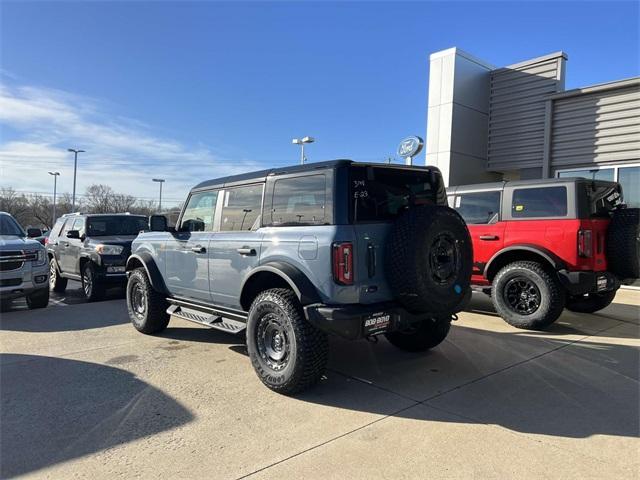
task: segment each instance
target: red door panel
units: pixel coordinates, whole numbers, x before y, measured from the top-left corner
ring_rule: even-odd
[[[468,228],[472,238],[474,255],[474,261],[472,275],[472,284],[489,285],[489,283],[483,276],[484,268],[493,255],[504,247],[505,222],[499,222],[492,224],[469,224]]]

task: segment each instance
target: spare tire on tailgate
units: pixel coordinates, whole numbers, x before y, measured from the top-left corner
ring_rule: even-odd
[[[430,313],[436,315],[456,313],[463,308],[470,295],[470,281],[473,259],[471,238],[465,223],[458,213],[446,206],[422,206],[409,209],[397,219],[390,233],[386,247],[386,268],[387,280],[396,299],[408,310],[415,313]]]
[[[639,225],[640,209],[636,208],[622,208],[614,211],[607,233],[607,258],[608,270],[621,278],[638,278],[640,274],[639,261],[640,263],[640,229]]]

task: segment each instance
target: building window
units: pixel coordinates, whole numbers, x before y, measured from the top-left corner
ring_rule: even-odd
[[[614,181],[615,177],[615,170],[612,168],[603,168],[601,169],[588,169],[576,170],[564,171],[558,172],[557,176],[560,178],[573,177],[578,177],[591,179],[596,180]]]
[[[559,217],[565,217],[567,214],[567,188],[563,186],[550,187],[519,189],[513,191],[512,207],[511,212],[513,218]]]
[[[271,219],[273,225],[315,225],[324,224],[326,200],[326,184],[325,175],[311,175],[279,180],[275,181],[274,188]]]
[[[456,195],[454,207],[463,218],[467,224],[486,224],[495,222],[498,218],[500,207],[500,191],[488,191],[486,192],[464,193]]]
[[[631,208],[640,207],[640,165],[634,164],[632,165],[614,165],[601,168],[585,169],[576,169],[557,171],[555,176],[559,178],[574,177],[580,177],[597,180],[616,181],[622,185],[624,202]]]

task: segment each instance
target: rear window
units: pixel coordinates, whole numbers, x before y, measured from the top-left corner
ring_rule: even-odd
[[[590,217],[608,217],[611,211],[623,203],[622,196],[619,185],[608,185],[594,182],[589,184],[585,184],[588,201],[589,213],[588,211]]]
[[[446,195],[441,176],[437,173],[429,170],[410,170],[390,167],[352,166],[350,174],[350,208],[351,220],[356,223],[387,221],[393,220],[399,215],[410,205],[442,204],[446,206]]]
[[[271,225],[276,226],[317,225],[326,224],[326,179],[325,175],[320,174],[276,180],[274,186],[271,216]]]
[[[566,186],[556,186],[552,187],[547,187],[520,189],[515,189],[513,193],[511,213],[513,218],[559,217],[565,217],[567,214],[567,190]]]
[[[465,193],[457,194],[454,203],[454,207],[463,218],[467,224],[486,224],[497,221],[500,207],[500,191],[488,191],[486,192]]]
[[[130,216],[110,216],[88,217],[86,227],[86,234],[90,237],[125,235],[137,235],[140,231],[148,229],[148,221],[146,217]]]

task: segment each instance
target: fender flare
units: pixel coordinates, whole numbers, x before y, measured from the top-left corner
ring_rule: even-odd
[[[486,264],[483,272],[483,276],[488,279],[488,273],[494,261],[504,254],[513,251],[526,251],[534,253],[541,256],[543,258],[557,271],[562,269],[566,266],[563,260],[555,254],[546,248],[531,244],[514,244],[504,248],[494,254]]]
[[[153,288],[157,291],[168,295],[169,293],[166,287],[165,283],[152,255],[148,252],[140,252],[129,256],[127,260],[126,267],[127,274],[134,269],[134,265],[137,263],[141,263],[145,270]]]
[[[307,305],[315,303],[320,303],[321,299],[315,286],[301,270],[294,266],[285,262],[279,261],[272,261],[261,265],[251,271],[249,275],[244,280],[241,287],[241,299],[247,285],[255,275],[261,272],[267,272],[275,274],[284,280],[292,289],[300,301],[302,305]]]

